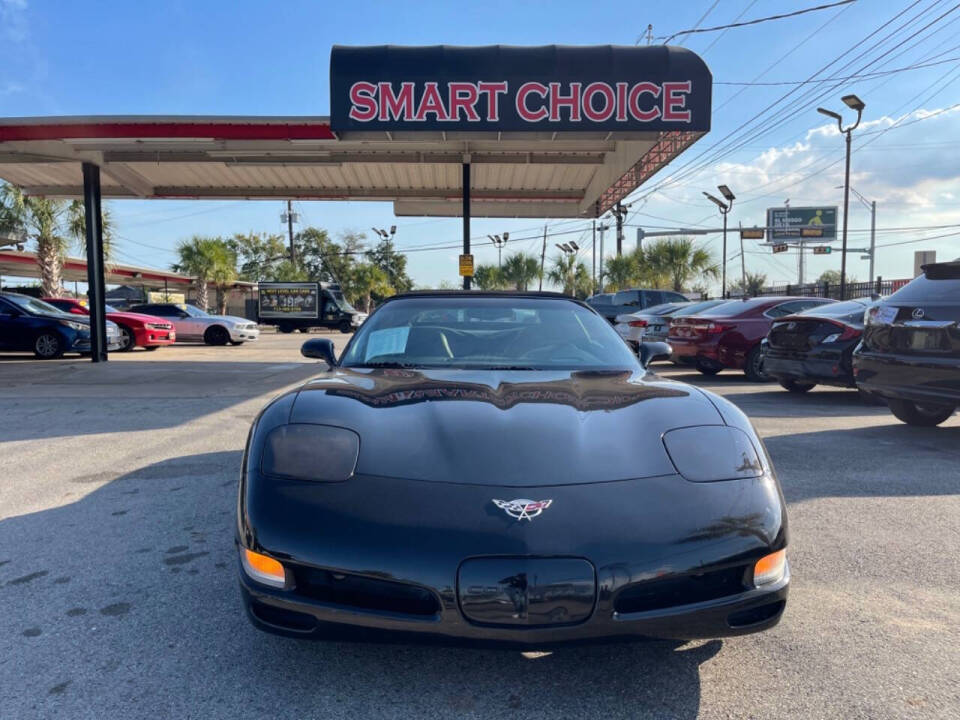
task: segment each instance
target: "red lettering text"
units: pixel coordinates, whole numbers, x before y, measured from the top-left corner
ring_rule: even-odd
[[[376,91],[376,86],[367,82],[357,82],[351,86],[349,95],[352,106],[348,114],[350,118],[358,121],[365,122],[372,120],[377,116],[377,103],[373,96]]]
[[[543,84],[536,82],[529,82],[522,85],[517,92],[516,101],[516,109],[521,118],[529,122],[536,122],[548,117],[548,111],[542,104],[538,110],[530,110],[527,101],[527,96],[531,94],[535,94],[539,95],[541,99],[545,98],[548,92],[548,88]]]
[[[448,82],[448,121],[459,121],[461,117],[460,109],[465,111],[467,120],[473,122],[479,121],[480,117],[475,108],[479,95],[477,87],[473,83],[453,82]]]
[[[579,122],[581,118],[580,108],[581,102],[581,83],[570,83],[570,94],[565,96],[559,95],[560,83],[550,83],[550,105],[549,118],[551,122],[560,121],[560,107],[564,106],[569,108],[569,120],[573,122]]]
[[[595,82],[587,86],[583,94],[583,113],[590,120],[596,122],[602,122],[607,120],[612,116],[615,111],[616,97],[613,89],[608,84],[600,82]],[[599,93],[604,99],[604,104],[602,110],[596,110],[593,104],[593,97]]]
[[[683,82],[665,82],[663,85],[663,121],[691,122],[691,114],[690,110],[680,110],[677,108],[685,108],[686,98],[686,94],[691,93],[692,85],[690,81]]]
[[[648,93],[655,97],[659,97],[661,91],[658,85],[648,82],[641,82],[636,85],[630,90],[628,102],[630,113],[636,120],[643,122],[649,122],[654,120],[660,116],[660,109],[656,104],[649,110],[640,109],[639,98],[641,94]]]
[[[479,94],[487,94],[487,109],[486,120],[493,122],[499,121],[499,95],[507,93],[508,85],[504,80],[499,82],[478,82]]]
[[[395,95],[391,83],[382,81],[379,85],[379,113],[378,120],[383,121],[388,121],[392,119],[401,120],[411,120],[413,115],[414,95],[415,82],[403,82],[399,93]]]

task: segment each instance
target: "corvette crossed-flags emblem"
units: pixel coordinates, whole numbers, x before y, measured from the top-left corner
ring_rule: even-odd
[[[503,510],[510,516],[516,518],[519,522],[526,518],[529,522],[535,517],[539,515],[552,504],[552,499],[537,501],[525,499],[517,499],[506,501],[493,498],[492,502],[499,508]]]

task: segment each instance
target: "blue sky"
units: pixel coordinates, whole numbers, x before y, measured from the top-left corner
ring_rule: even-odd
[[[786,12],[817,4],[803,0],[674,0],[670,2],[294,2],[271,3],[231,1],[142,3],[122,2],[76,3],[0,0],[0,116],[97,114],[328,115],[329,50],[333,44],[633,44],[650,23],[657,37],[701,24],[705,27]],[[922,13],[915,23],[883,40],[897,25],[891,25],[844,59],[867,53],[844,71],[839,63],[825,74],[846,76],[888,50],[867,71],[887,71],[926,61],[940,64],[910,71],[843,82],[829,97],[796,108],[738,149],[634,205],[630,224],[665,227],[717,226],[719,219],[700,193],[725,182],[739,195],[730,221],[762,225],[766,206],[842,203],[842,139],[814,108],[819,103],[840,111],[840,95],[854,91],[867,102],[864,124],[855,137],[852,184],[869,199],[878,199],[878,244],[877,273],[890,278],[911,276],[914,250],[936,249],[940,260],[960,256],[960,237],[933,237],[960,230],[960,108],[950,108],[960,100],[960,11],[935,20],[951,6],[942,0],[922,0],[898,21],[899,25]],[[693,36],[684,44],[702,55],[715,75],[713,131],[655,179],[657,183],[790,90],[793,86],[730,86],[726,82],[803,80],[910,4],[907,0],[860,0],[850,5],[757,26]],[[223,235],[249,231],[282,232],[279,202],[114,201],[110,204],[119,234],[119,261],[159,267],[169,266],[176,243],[194,234]],[[398,248],[460,238],[460,220],[393,217],[390,204],[354,202],[296,203],[304,221],[336,233],[397,224]],[[535,251],[544,222],[554,231],[586,228],[582,221],[473,220],[474,236],[511,231],[509,250]],[[456,250],[410,253],[409,270],[420,285],[456,280]],[[746,269],[765,272],[771,280],[796,281],[796,255],[777,255],[748,242]],[[853,198],[850,217],[851,245],[866,245],[870,214]],[[811,274],[840,264],[837,254],[808,259]],[[867,263],[854,254],[848,258],[849,273],[866,280]],[[476,241],[477,262],[496,261],[492,244]],[[719,236],[708,236],[699,241],[719,255]],[[937,225],[958,225],[954,229],[900,230]],[[733,259],[728,273],[739,272],[740,258]]]

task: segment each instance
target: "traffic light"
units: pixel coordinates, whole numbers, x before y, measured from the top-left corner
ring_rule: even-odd
[[[773,245],[772,250],[774,254],[779,253],[785,252],[789,249],[787,244],[776,244],[778,245]]]
[[[815,246],[813,249],[813,254],[818,255],[831,254],[833,248],[829,246]]]

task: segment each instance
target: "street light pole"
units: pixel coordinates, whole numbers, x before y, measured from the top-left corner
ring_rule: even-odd
[[[842,97],[841,100],[849,107],[857,112],[857,118],[854,124],[845,129],[843,125],[842,117],[837,113],[818,107],[817,111],[826,116],[836,119],[841,133],[845,135],[845,146],[846,152],[845,161],[844,206],[841,267],[840,300],[845,300],[846,292],[846,260],[847,246],[850,181],[851,144],[852,132],[860,123],[865,105],[856,95],[851,94]]]
[[[876,246],[875,241],[876,200],[871,202],[871,222],[869,272],[870,281],[874,283],[875,257]]]
[[[729,187],[725,185],[719,185],[718,189],[724,197],[726,202],[722,201],[709,193],[703,192],[706,197],[717,206],[723,217],[722,267],[722,280],[721,297],[726,299],[726,278],[727,256],[727,216],[732,208],[735,197]],[[746,289],[745,266],[742,262],[744,291]],[[742,247],[742,237],[741,239],[741,249]]]

